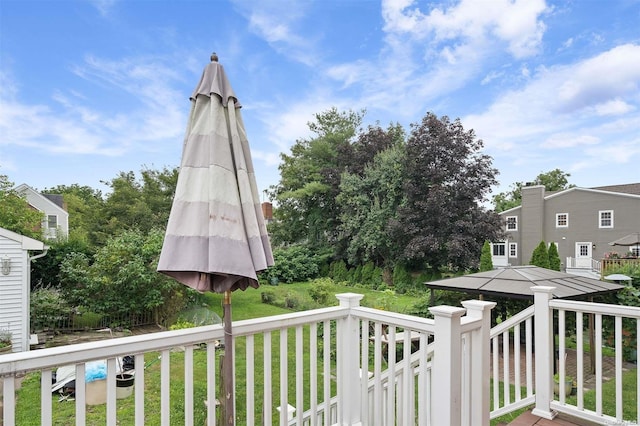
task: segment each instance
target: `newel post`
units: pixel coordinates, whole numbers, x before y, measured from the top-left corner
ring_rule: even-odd
[[[548,419],[552,419],[558,414],[550,409],[550,402],[553,398],[553,364],[554,360],[553,347],[553,321],[552,310],[549,306],[549,302],[553,297],[552,292],[556,287],[542,286],[535,286],[530,288],[534,293],[534,328],[535,336],[534,340],[535,344],[535,392],[536,398],[535,408],[531,411],[534,415]]]
[[[471,360],[470,373],[471,377],[470,390],[471,401],[470,406],[470,417],[472,424],[486,426],[490,425],[490,340],[491,318],[491,310],[496,306],[496,302],[488,302],[477,300],[462,301],[462,305],[467,309],[467,318],[481,320],[480,328],[471,333],[470,351]]]
[[[435,331],[432,382],[433,389],[432,396],[432,423],[439,425],[459,426],[461,422],[462,400],[461,392],[462,388],[462,358],[461,329],[460,320],[466,309],[447,306],[436,306],[428,309],[434,316]]]
[[[359,357],[360,339],[359,320],[351,315],[337,322],[337,369],[338,403],[338,417],[340,425],[359,425],[361,421],[361,395]],[[353,308],[359,306],[363,295],[355,293],[336,294],[341,307]]]

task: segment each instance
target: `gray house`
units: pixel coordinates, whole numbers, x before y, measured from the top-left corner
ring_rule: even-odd
[[[522,205],[499,213],[504,220],[506,240],[492,243],[492,258],[494,267],[529,264],[534,248],[542,241],[556,244],[563,264],[567,271],[588,276],[594,275],[599,268],[599,261],[612,251],[624,254],[629,251],[640,253],[640,246],[622,247],[612,247],[609,243],[627,235],[640,231],[640,183],[589,188],[580,188],[576,187],[556,192],[545,193],[545,187],[540,185],[524,186],[522,190]]]
[[[30,206],[39,211],[44,213],[44,217],[42,225],[43,237],[47,239],[53,239],[59,236],[68,236],[69,229],[68,220],[68,213],[61,195],[47,194],[42,194],[25,184],[21,184],[15,188],[16,192],[22,194],[27,200]]]
[[[30,274],[31,260],[43,256],[48,248],[44,243],[13,232],[0,227],[0,328],[9,329],[12,334],[12,348],[13,352],[25,351],[29,349],[30,323]]]

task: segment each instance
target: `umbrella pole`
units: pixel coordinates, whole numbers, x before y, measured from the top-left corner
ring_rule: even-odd
[[[235,425],[234,404],[233,352],[232,331],[231,306],[231,291],[227,290],[224,294],[223,307],[223,313],[225,337],[224,342],[225,346],[223,363],[222,368],[223,372],[222,376],[223,386],[223,419],[225,425]]]

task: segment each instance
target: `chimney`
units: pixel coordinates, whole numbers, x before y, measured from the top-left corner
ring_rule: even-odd
[[[268,202],[263,202],[261,205],[263,216],[266,222],[268,223],[272,221],[273,219],[272,203]]]
[[[525,185],[522,189],[521,220],[520,226],[523,264],[526,264],[534,250],[540,242],[544,240],[544,207],[545,185]]]

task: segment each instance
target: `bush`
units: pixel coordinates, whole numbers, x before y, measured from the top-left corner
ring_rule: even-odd
[[[194,323],[187,321],[183,320],[179,320],[169,327],[170,330],[176,330],[183,329],[192,328],[196,326]]]
[[[158,309],[160,318],[167,320],[183,308],[187,299],[186,288],[163,274],[158,274],[156,268],[165,232],[158,230],[151,230],[147,235],[135,230],[130,230],[109,239],[104,247],[97,251],[91,259],[86,254],[74,252],[67,255],[60,266],[61,285],[64,290],[65,299],[73,306],[86,306],[90,311],[115,316],[126,316]]]
[[[530,264],[544,268],[549,269],[549,257],[547,248],[545,242],[541,241],[534,251],[533,251],[531,259]]]
[[[394,267],[393,274],[393,284],[395,291],[401,294],[405,293],[413,287],[413,281],[411,276],[407,270],[404,265],[398,264]]]
[[[549,265],[549,269],[557,271],[561,271],[561,259],[560,259],[556,244],[555,243],[551,243],[548,250]]]
[[[266,290],[262,292],[261,293],[261,299],[262,303],[271,304],[276,300],[276,295],[274,291],[270,290]]]
[[[330,277],[333,278],[334,282],[343,282],[348,281],[348,270],[346,264],[342,259],[331,264],[330,271],[331,269]]]
[[[72,312],[71,308],[64,299],[60,291],[50,287],[46,287],[37,289],[31,293],[30,307],[31,313],[31,330],[33,331],[51,328],[55,328],[59,322],[67,320],[70,316]]]
[[[317,303],[320,305],[325,306],[327,305],[329,300],[332,295],[333,287],[333,283],[331,279],[327,278],[321,278],[313,281],[311,286],[308,292],[310,297]]]
[[[290,293],[285,296],[285,308],[296,310],[301,306],[302,302],[301,298],[297,294],[293,293]]]
[[[265,273],[268,282],[271,282],[274,277],[285,283],[305,281],[318,275],[319,271],[319,261],[307,248],[299,246],[293,246],[286,248],[274,250],[274,265],[268,269]]]
[[[489,271],[493,270],[493,265],[492,260],[490,243],[486,240],[483,245],[481,252],[480,263],[480,272]]]

